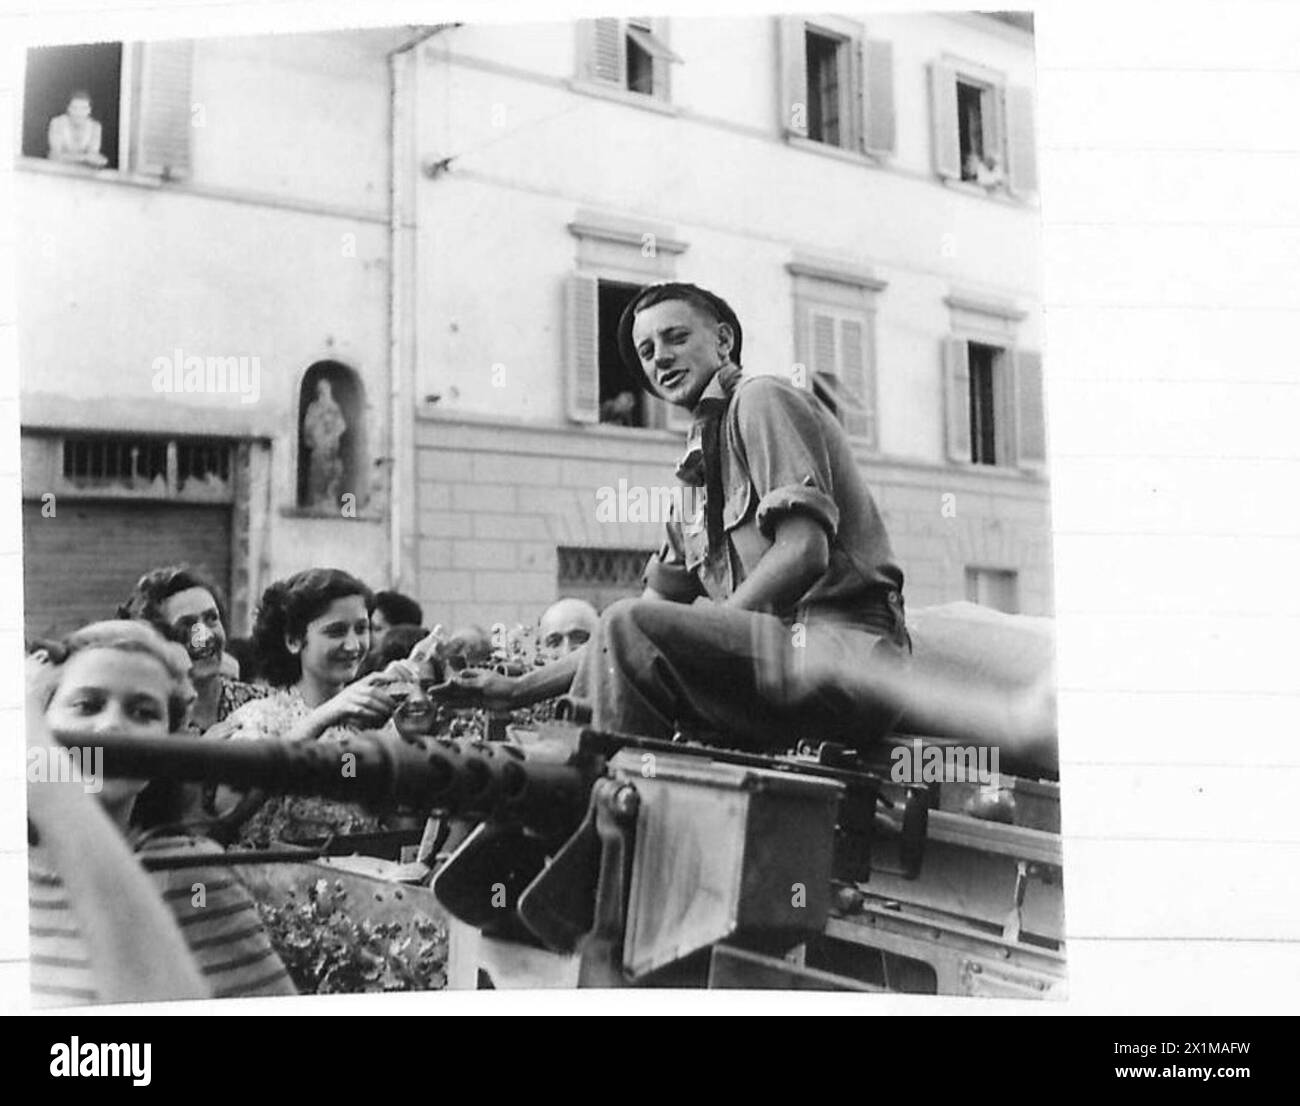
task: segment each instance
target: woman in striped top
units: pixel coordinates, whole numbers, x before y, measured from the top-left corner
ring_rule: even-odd
[[[97,734],[158,737],[183,731],[193,696],[185,652],[141,622],[114,621],[93,624],[71,635],[48,663],[33,666],[29,680],[29,850],[31,978],[34,1001],[46,1005],[215,996],[289,994],[295,992],[258,916],[252,898],[227,867],[203,867],[201,857],[222,851],[212,843],[188,838],[155,838],[140,849],[153,855],[193,854],[196,866],[146,875],[127,850],[132,808],[146,781],[99,778],[91,755]],[[56,737],[63,747],[82,747],[82,771],[76,783],[50,783],[55,773],[31,771],[57,754]]]

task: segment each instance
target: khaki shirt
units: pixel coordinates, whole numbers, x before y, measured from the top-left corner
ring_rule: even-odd
[[[703,418],[697,414],[678,475],[689,486],[681,501],[685,510],[670,514],[663,546],[647,565],[645,582],[666,597],[687,603],[702,595],[716,601],[727,600],[772,545],[777,521],[795,511],[817,520],[826,529],[830,550],[827,570],[805,594],[795,610],[776,613],[782,617],[830,617],[836,620],[879,622],[879,611],[888,606],[901,624],[903,575],[897,564],[882,519],[858,467],[847,438],[837,421],[812,395],[775,376],[745,376],[736,366],[721,368],[700,399],[726,402],[719,437],[727,556],[709,557],[701,442]]]

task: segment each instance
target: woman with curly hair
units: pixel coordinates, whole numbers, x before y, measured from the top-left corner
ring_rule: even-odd
[[[193,723],[200,733],[223,720],[249,700],[266,695],[266,689],[232,678],[222,672],[229,622],[223,595],[218,586],[202,573],[186,565],[170,565],[153,569],[141,576],[130,596],[119,608],[118,617],[147,622],[169,639],[185,647],[191,662],[190,677],[196,693],[192,714]]]
[[[266,696],[267,690],[231,677],[222,671],[226,653],[228,618],[222,591],[208,576],[186,564],[155,567],[140,577],[128,599],[118,608],[118,617],[147,623],[168,639],[183,647],[190,659],[190,679],[196,695],[189,716],[189,730],[201,735],[250,700]],[[150,784],[137,800],[133,816],[137,825],[149,827],[182,822],[201,814],[202,789],[196,785],[159,781]]]
[[[316,568],[301,572],[270,586],[263,594],[252,635],[264,663],[264,674],[273,691],[267,697],[247,703],[206,735],[237,740],[308,741],[385,727],[398,704],[384,689],[385,677],[378,673],[356,680],[369,647],[372,594],[362,581],[340,570]],[[219,792],[216,805],[229,832],[257,813],[257,817],[243,828],[242,838],[247,843],[265,844],[274,836],[316,836],[339,832],[375,830],[379,823],[353,805],[328,800],[284,797],[267,802],[257,792],[247,794],[231,809],[231,794]]]

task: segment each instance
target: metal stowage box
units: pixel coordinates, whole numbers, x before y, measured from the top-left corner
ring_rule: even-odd
[[[634,979],[730,936],[788,937],[793,945],[804,934],[822,930],[828,914],[835,825],[842,786],[833,781],[677,756],[624,751],[611,762],[614,773],[634,786],[640,796],[624,944],[623,966]]]

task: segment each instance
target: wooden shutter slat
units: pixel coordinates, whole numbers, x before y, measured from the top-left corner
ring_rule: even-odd
[[[859,151],[865,147],[865,90],[863,44],[861,40],[856,38],[847,43],[842,53],[847,55],[849,71],[847,95],[841,99],[847,100],[848,116],[843,125],[841,136],[841,146]]]
[[[893,51],[891,42],[882,40],[867,40],[865,44],[866,120],[863,149],[873,154],[893,154],[896,149],[896,119],[894,95]]]
[[[142,44],[137,122],[138,131],[136,168],[141,172],[176,178],[188,175],[191,165],[192,78],[194,45],[190,39]]]
[[[972,462],[970,396],[969,350],[966,341],[958,339],[947,339],[944,343],[946,442],[949,460],[967,465]]]
[[[938,62],[933,62],[929,67],[932,135],[932,158],[936,174],[946,179],[960,179],[961,170],[955,70]]]
[[[807,138],[809,119],[805,21],[801,18],[784,16],[778,17],[779,51],[781,72],[780,125],[784,134]]]
[[[813,374],[837,376],[839,372],[834,317],[828,314],[814,310],[810,314],[810,328],[811,370]]]
[[[1018,463],[1023,467],[1040,468],[1046,465],[1046,435],[1041,354],[1035,351],[1015,351],[1014,363]]]
[[[1026,87],[1012,86],[1006,90],[1008,178],[1011,189],[1018,194],[1037,192],[1038,184],[1032,91]]]
[[[875,398],[869,356],[866,326],[858,319],[845,318],[840,320],[840,354],[841,374],[845,385],[846,401],[843,406],[843,425],[850,435],[874,446],[876,430]]]
[[[585,423],[599,422],[599,339],[598,282],[595,277],[573,274],[568,277],[566,288],[566,354],[568,414],[573,421]]]

